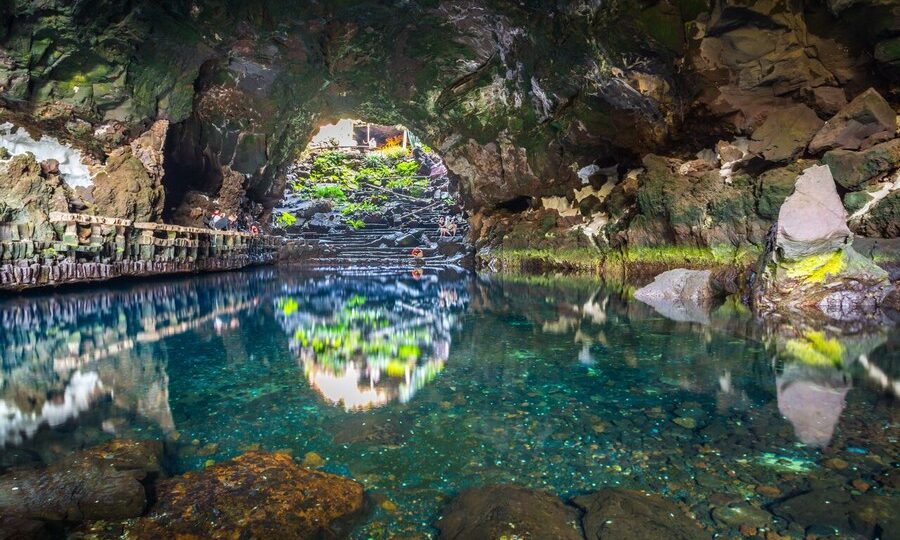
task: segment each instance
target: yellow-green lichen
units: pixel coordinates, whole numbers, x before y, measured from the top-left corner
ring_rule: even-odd
[[[811,255],[797,261],[787,262],[782,265],[787,276],[793,279],[802,279],[808,283],[823,283],[828,276],[838,275],[844,267],[845,263],[845,255],[843,250],[839,250],[831,253]]]
[[[802,338],[789,339],[785,345],[785,354],[804,364],[816,366],[838,366],[842,364],[844,348],[842,344],[835,338],[827,338],[823,332],[817,331],[807,331]]]

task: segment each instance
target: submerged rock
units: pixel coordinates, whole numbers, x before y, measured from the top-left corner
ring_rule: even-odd
[[[641,491],[618,488],[607,488],[592,494],[577,497],[572,501],[585,512],[582,522],[585,536],[590,539],[616,540],[662,538],[674,540],[682,540],[708,538],[697,521],[690,518],[676,505],[660,496]]]
[[[682,321],[708,323],[709,319],[708,315],[709,307],[714,295],[711,285],[711,270],[702,270],[673,269],[657,275],[652,283],[634,292],[634,298],[650,305],[659,313],[673,320]]]
[[[336,521],[358,512],[363,506],[363,487],[355,481],[336,475],[305,469],[297,465],[288,454],[251,451],[231,460],[158,483],[156,487],[157,500],[147,516],[136,522],[128,534],[142,538],[184,538],[189,537],[316,538],[330,530]]]
[[[556,497],[541,491],[510,485],[492,485],[468,489],[459,494],[445,510],[443,516],[435,526],[440,530],[440,539],[447,539],[471,540],[521,537],[534,538],[551,538],[563,540],[582,539],[577,510],[566,505]]]
[[[853,496],[843,487],[813,490],[787,499],[774,505],[772,510],[776,515],[797,523],[811,532],[813,527],[830,527],[839,532],[848,533],[854,532],[869,538],[879,538],[884,540],[900,538],[900,514],[897,513],[895,501],[891,498],[872,494]]]
[[[146,506],[147,496],[142,482],[150,475],[160,474],[162,446],[158,441],[137,441],[116,439],[102,445],[79,452],[46,468],[14,470],[0,477],[0,515],[28,520],[69,521],[126,519],[140,515]]]

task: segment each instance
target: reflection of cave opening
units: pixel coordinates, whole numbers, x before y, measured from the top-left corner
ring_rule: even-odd
[[[326,267],[336,266],[392,268],[407,266],[421,271],[430,266],[462,265],[467,258],[466,238],[467,226],[457,189],[441,157],[432,148],[403,126],[378,125],[351,119],[342,119],[335,123],[321,126],[305,150],[299,154],[288,173],[284,197],[273,213],[273,228],[299,241],[305,252],[299,259],[313,266]]]

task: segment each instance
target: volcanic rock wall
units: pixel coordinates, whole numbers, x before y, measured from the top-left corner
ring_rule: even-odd
[[[161,217],[197,216],[214,208],[237,208],[264,223],[283,190],[285,168],[320,122],[350,116],[381,123],[405,123],[441,152],[477,219],[476,240],[481,247],[517,247],[515,229],[524,227],[531,244],[600,246],[758,244],[806,159],[821,160],[825,151],[846,162],[877,161],[878,177],[835,179],[847,188],[845,204],[866,212],[851,216],[859,232],[895,236],[896,191],[869,205],[898,165],[894,148],[873,148],[894,138],[900,65],[900,7],[888,0],[835,1],[715,0],[509,2],[505,1],[317,2],[210,0],[93,0],[82,2],[13,0],[0,9],[0,94],[4,119],[81,147],[98,168],[129,171],[131,193]],[[163,148],[164,176],[156,182],[151,164],[126,148],[157,121],[168,121]],[[837,114],[848,121],[862,118],[847,108],[861,95],[883,131],[836,137],[829,134]],[[537,215],[510,215],[507,209],[530,199]],[[562,196],[574,212],[556,198],[552,210],[538,200]],[[111,201],[105,206],[130,211],[136,205]]]

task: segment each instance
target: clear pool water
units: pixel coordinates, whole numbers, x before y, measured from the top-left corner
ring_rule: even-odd
[[[463,487],[502,482],[541,488],[566,497],[613,485],[643,488],[681,502],[714,533],[737,535],[737,524],[715,508],[742,503],[769,513],[775,530],[802,534],[810,525],[777,517],[772,505],[813,488],[873,494],[898,502],[900,339],[893,328],[838,338],[824,329],[804,329],[788,335],[767,333],[732,301],[716,309],[704,323],[676,322],[629,298],[626,290],[578,278],[505,279],[464,276],[331,277],[263,270],[69,290],[0,299],[2,367],[0,379],[0,468],[53,461],[68,453],[113,437],[164,439],[176,473],[197,468],[255,449],[289,451],[299,461],[363,482],[373,506],[355,531],[356,537],[429,536],[445,502]]]

